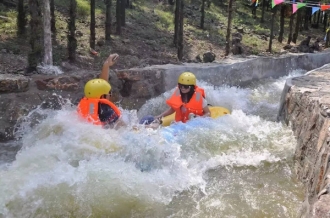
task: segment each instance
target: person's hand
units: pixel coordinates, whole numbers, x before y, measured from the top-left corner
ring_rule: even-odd
[[[108,67],[110,67],[114,65],[118,59],[119,57],[119,55],[115,53],[116,54],[110,54],[108,58],[106,60],[104,64],[108,65]]]
[[[154,119],[155,121],[161,124],[162,122],[162,117],[158,115],[159,116],[155,116]]]

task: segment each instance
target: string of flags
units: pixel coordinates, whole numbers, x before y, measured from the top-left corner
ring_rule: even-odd
[[[302,0],[299,1],[301,2],[296,2],[296,0],[289,1],[281,0],[272,0],[272,8],[279,4],[284,3],[288,4],[292,4],[292,14],[293,14],[299,9],[303,7],[311,7],[312,9],[312,15],[316,12],[320,10],[323,11],[329,10],[330,9],[330,5],[328,4],[323,4],[314,2],[312,3],[307,2],[307,3]]]
[[[288,4],[292,4],[292,14],[293,14],[299,9],[303,7],[311,7],[312,9],[312,15],[316,12],[320,10],[323,12],[324,15],[325,11],[330,10],[330,4],[322,4],[322,6],[320,2],[309,2],[305,0],[298,0],[301,2],[296,2],[296,0],[271,0],[272,2],[272,8],[273,8],[277,5],[281,4],[282,3]],[[259,2],[259,0],[251,0],[254,5],[254,7],[257,7]],[[330,27],[328,26],[325,37],[324,36],[324,41],[326,41],[328,32],[330,31]]]

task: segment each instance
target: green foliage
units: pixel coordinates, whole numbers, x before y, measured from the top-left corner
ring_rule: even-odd
[[[221,23],[227,23],[227,13],[226,9],[224,12],[221,8],[217,7],[210,7],[210,9],[207,9],[206,12],[206,19],[212,19],[212,18]]]
[[[89,1],[85,0],[77,0],[77,14],[79,17],[83,17],[91,15],[90,14],[90,6]]]
[[[157,22],[157,26],[159,29],[172,30],[174,29],[174,15],[173,11],[165,11],[160,9],[162,8],[158,8],[154,10],[156,15],[160,18],[159,19]]]
[[[77,2],[77,14],[78,18],[85,18],[89,16],[90,14],[90,1],[88,0],[76,0]],[[55,4],[60,6],[64,8],[69,8],[70,1],[68,0],[55,0]],[[103,6],[102,8],[96,8],[96,14],[100,14],[102,13],[102,9],[104,9],[104,5],[105,4],[97,4]]]
[[[99,67],[97,61],[101,61],[112,51],[117,52],[124,56],[126,54],[132,56],[147,58],[166,56],[165,58],[169,59],[176,58],[177,50],[173,45],[174,21],[174,14],[175,6],[167,4],[167,0],[163,1],[147,0],[130,0],[133,5],[133,9],[126,9],[126,18],[127,24],[122,35],[115,35],[115,20],[116,1],[112,0],[112,40],[104,45],[96,48],[99,53],[98,57],[91,56],[95,59],[95,66]],[[217,57],[221,57],[221,51],[224,50],[227,27],[228,3],[223,0],[211,0],[211,8],[205,7],[205,17],[204,30],[200,29],[200,18],[201,16],[199,0],[186,0],[185,5],[184,32],[184,43],[185,55],[192,59],[198,54],[211,50],[217,53]],[[242,35],[243,39],[242,44],[246,47],[250,54],[259,54],[266,51],[268,48],[269,41],[266,41],[264,35],[269,40],[270,28],[270,11],[265,11],[265,23],[260,23],[261,7],[257,8],[257,19],[253,18],[250,8],[246,0],[237,0],[234,5],[234,11],[232,23],[232,33],[239,31],[243,31]],[[16,36],[16,19],[17,13],[15,8],[9,9],[0,3],[0,15],[9,18],[8,22],[0,18],[0,35],[1,39],[6,39],[0,42],[0,48],[7,48],[11,51],[17,51],[21,53],[28,53],[30,46],[26,38],[24,42],[18,43]],[[55,0],[56,30],[56,39],[54,43],[53,55],[55,63],[60,63],[62,59],[67,58],[67,23],[70,0]],[[90,56],[89,45],[90,0],[77,0],[77,9],[76,30],[82,34],[77,34],[77,55]],[[96,34],[97,40],[104,36],[105,5],[103,0],[96,0]],[[279,52],[283,46],[275,38],[273,41],[273,52]],[[284,43],[287,39],[289,18],[285,18]],[[279,23],[279,17],[277,17],[274,27],[275,34],[277,34]],[[298,41],[302,40],[308,32],[299,32]],[[30,37],[29,29],[29,25],[27,25],[27,31]],[[36,61],[30,56],[31,62]],[[20,49],[22,43],[25,47]],[[13,47],[17,43],[18,48]],[[12,50],[9,45],[13,45]]]
[[[0,33],[4,33],[8,35],[13,36],[16,34],[16,26],[17,12],[14,10],[5,11],[0,8],[0,15],[5,17],[8,19],[0,19]]]
[[[246,36],[244,36],[242,40],[243,44],[249,46],[253,48],[255,48],[259,46],[261,46],[262,43],[266,43],[264,42],[266,41],[262,42],[260,40],[259,41],[257,37],[248,35]]]
[[[256,34],[263,35],[267,35],[269,32],[269,28],[266,28],[262,26],[259,24],[258,25],[254,25],[254,31]]]

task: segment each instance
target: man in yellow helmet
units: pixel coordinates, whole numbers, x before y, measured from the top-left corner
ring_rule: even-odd
[[[196,85],[196,78],[194,74],[190,72],[184,72],[179,76],[178,81],[178,86],[173,94],[166,102],[169,106],[171,107],[159,115],[154,118],[159,119],[163,117],[167,116],[176,112],[175,117],[175,121],[177,122],[181,121],[185,123],[189,118],[197,116],[211,116],[211,113],[206,101],[205,96],[204,89],[200,88]]]
[[[97,125],[101,125],[109,127],[114,127],[120,120],[121,111],[110,101],[111,93],[111,86],[108,82],[109,76],[109,68],[115,63],[118,58],[118,54],[111,54],[104,63],[101,71],[100,78],[91,80],[86,83],[84,88],[84,92],[85,96],[79,103],[77,108],[78,112],[83,118],[92,123]]]

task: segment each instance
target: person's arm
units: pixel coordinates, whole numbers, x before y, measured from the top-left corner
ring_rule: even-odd
[[[203,117],[211,117],[211,112],[208,106],[207,106],[203,108]]]
[[[203,111],[203,115],[201,116],[200,117],[211,117],[211,112],[208,106],[207,100],[204,97],[203,99],[203,104],[202,102]],[[198,117],[198,115],[191,113],[189,117],[189,119]]]
[[[110,54],[108,58],[105,61],[103,65],[102,70],[99,76],[99,78],[103,79],[107,81],[109,80],[109,67],[113,66],[116,62],[119,56],[118,54]]]
[[[203,116],[201,117],[211,117],[211,112],[208,106],[208,103],[206,99],[204,97],[203,99],[203,105],[202,103],[203,109]]]
[[[167,116],[174,113],[176,111],[171,107],[169,108],[165,111],[159,115],[154,117],[155,119],[159,119],[163,117]]]

